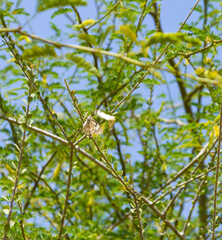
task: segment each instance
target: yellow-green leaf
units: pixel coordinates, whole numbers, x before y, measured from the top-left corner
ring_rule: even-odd
[[[194,147],[198,148],[202,146],[196,141],[190,140],[192,141],[190,141],[179,146],[178,149],[185,148],[191,148],[192,147],[193,148]]]
[[[85,27],[86,26],[91,25],[96,22],[94,19],[86,19],[88,20],[84,20],[81,25]]]
[[[50,56],[55,57],[57,56],[53,46],[46,45],[42,47],[35,45],[37,46],[34,46],[28,49],[25,49],[22,55],[23,59],[35,58],[42,57],[46,57]]]
[[[42,78],[43,85],[44,83],[46,86],[47,82],[47,75],[45,73]]]
[[[155,69],[151,68],[150,71],[151,74],[158,79],[162,81],[163,79],[162,78],[162,74],[161,76],[160,72],[156,71]]]
[[[94,19],[86,19],[88,20],[84,20],[81,24],[76,24],[75,23],[74,28],[80,29],[81,28],[87,27],[85,26],[91,25],[96,22]]]
[[[124,25],[120,26],[120,31],[127,37],[131,40],[137,43],[137,38],[136,34],[132,31],[128,25]]]
[[[9,209],[3,209],[3,211],[7,216],[9,213]]]
[[[154,44],[160,43],[162,44],[166,43],[170,43],[175,44],[183,42],[191,44],[193,46],[199,46],[201,45],[201,41],[200,40],[196,38],[190,37],[185,33],[163,33],[159,32],[157,33],[156,33],[148,39],[142,42],[142,47],[143,49],[148,46],[150,46]]]
[[[217,138],[219,135],[219,126],[218,125],[214,125],[213,127],[214,131],[214,134]]]
[[[31,42],[31,40],[28,36],[24,35],[21,36],[17,39],[20,41],[24,40],[29,43]]]
[[[88,207],[92,206],[94,202],[94,197],[91,193],[86,204]]]
[[[202,67],[198,67],[195,71],[196,75],[198,76],[202,76],[204,74],[205,70],[206,69]]]
[[[87,4],[86,1],[82,0],[46,0],[48,1],[42,0],[38,0],[38,4],[37,7],[38,11],[43,11],[51,8],[60,7],[68,6],[73,5],[77,6],[78,5],[85,5]]]
[[[8,63],[13,62],[17,60],[14,58],[10,58],[12,59],[9,59],[5,62]]]
[[[68,53],[67,55],[66,53],[66,59],[71,61],[75,63],[79,68],[83,68],[88,72],[93,74],[98,77],[102,76],[101,75],[98,69],[94,67],[91,63],[87,61],[83,58],[79,56],[72,53]]]
[[[211,131],[210,135],[209,136],[209,145],[210,147],[213,143],[214,139],[214,131]]]
[[[59,162],[56,167],[53,173],[52,179],[56,179],[59,175],[61,171],[62,162]]]
[[[23,189],[27,186],[23,183],[21,184],[19,184],[17,188],[18,189]]]
[[[6,163],[5,166],[6,169],[8,170],[9,174],[15,174],[17,172],[13,169],[12,169],[10,165]]]
[[[97,46],[96,41],[96,37],[92,35],[84,33],[80,33],[78,36],[79,39],[86,41],[86,42],[91,44],[95,46],[96,44]]]
[[[215,119],[214,118],[214,123],[217,123],[220,119],[220,115],[219,113]]]
[[[165,171],[167,169],[167,165],[166,162],[163,162],[162,167],[161,165],[162,171]]]

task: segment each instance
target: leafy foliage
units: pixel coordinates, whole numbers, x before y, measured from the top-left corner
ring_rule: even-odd
[[[38,11],[44,11],[51,8],[55,8],[62,7],[70,5],[72,5],[72,4],[77,6],[80,5],[86,5],[86,1],[80,0],[52,0],[46,1],[42,0],[38,0]]]
[[[54,49],[54,47],[47,45],[43,46],[45,47],[40,47],[36,45],[28,49],[25,49],[22,55],[22,56],[24,59],[35,58],[49,56],[56,57],[56,53]]]
[[[5,239],[172,239],[221,239],[221,175],[220,171],[222,119],[221,100],[222,73],[221,62],[221,6],[219,1],[200,1],[190,10],[189,17],[177,28],[181,30],[175,33],[163,33],[161,20],[164,9],[162,2],[157,0],[113,1],[52,0],[48,1],[38,0],[37,13],[33,14],[22,7],[23,1],[4,1],[1,6],[0,17],[1,46],[0,51],[1,68],[0,73],[1,84],[0,101],[0,166],[1,170],[0,179],[1,193],[0,238]],[[44,23],[44,27],[48,22],[50,27],[46,37],[38,35],[30,27],[36,17],[40,26],[43,10],[48,18]],[[151,27],[150,17],[154,20],[155,26]],[[26,23],[23,16],[30,16]],[[97,13],[93,14],[95,8]]]
[[[97,77],[101,77],[101,75],[98,70],[98,69],[93,66],[90,62],[88,62],[83,58],[79,56],[72,54],[69,53],[67,54],[66,55],[67,60],[69,60],[75,63],[79,68],[83,68],[90,73],[91,73],[97,76]]]

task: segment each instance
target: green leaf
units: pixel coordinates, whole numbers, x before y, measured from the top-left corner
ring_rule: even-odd
[[[99,43],[102,44],[105,40],[108,35],[114,28],[114,26],[112,25],[108,27],[107,28],[104,33],[101,33],[99,37]]]
[[[97,45],[96,42],[96,37],[95,36],[84,33],[80,33],[78,36],[78,38],[87,42],[88,43],[92,44],[93,45]]]
[[[124,182],[127,182],[127,176],[124,176]]]
[[[3,211],[7,216],[9,213],[9,209],[3,209]]]
[[[112,155],[108,155],[107,158],[107,159],[111,164],[112,162],[113,156]]]
[[[73,5],[77,6],[80,5],[86,5],[86,1],[80,0],[46,0],[48,1],[42,0],[38,0],[37,9],[39,11],[43,11],[51,8],[60,7],[68,6]]]
[[[128,25],[124,25],[120,26],[120,31],[127,37],[131,40],[137,43],[137,37],[136,35],[131,29]]]
[[[63,14],[74,11],[70,8],[59,8],[61,9],[57,9],[53,14],[51,17],[52,19],[57,16]]]
[[[28,43],[32,42],[31,41],[31,40],[28,36],[24,35],[22,35],[17,39],[20,41],[24,40]]]
[[[75,23],[74,28],[80,29],[81,28],[87,27],[85,26],[91,25],[96,22],[94,19],[86,19],[88,20],[84,20],[81,24],[76,24]]]
[[[98,77],[102,76],[101,75],[99,71],[89,62],[87,61],[83,58],[72,53],[68,53],[67,55],[66,53],[66,59],[71,61],[75,63],[79,68],[83,68],[88,72],[93,74]]]
[[[154,44],[161,43],[161,44],[168,43],[176,44],[179,43],[184,42],[192,44],[194,46],[201,46],[201,42],[199,39],[191,37],[187,37],[189,36],[185,33],[163,33],[160,32],[156,33],[148,39],[141,43],[142,44],[142,48],[145,48]]]
[[[54,47],[47,45],[43,46],[45,47],[40,47],[36,45],[37,46],[34,46],[29,49],[25,49],[22,55],[23,59],[35,58],[42,57],[49,57],[47,56],[55,57],[57,56],[55,51],[54,48]]]
[[[118,162],[114,162],[114,168],[116,172],[117,170],[117,168]]]
[[[11,228],[15,225],[15,221],[12,221],[11,219],[10,224],[10,228]]]
[[[24,9],[23,8],[19,8],[12,11],[13,16],[14,15],[24,15],[28,16],[31,14],[26,13]]]
[[[22,108],[24,112],[26,112],[26,108],[23,104]]]

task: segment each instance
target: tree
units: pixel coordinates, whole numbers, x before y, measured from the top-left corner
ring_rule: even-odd
[[[83,0],[37,0],[37,13],[31,15],[20,7],[21,1],[2,1],[0,15],[1,29],[1,82],[0,105],[1,133],[1,202],[0,229],[1,239],[221,239],[221,195],[220,152],[222,119],[221,114],[221,96],[222,72],[219,48],[221,44],[221,2],[216,0],[195,1],[186,18],[180,25],[177,32],[164,33],[161,21],[162,2],[157,0],[113,1],[94,0],[97,18],[82,18],[80,9],[86,9],[87,2]],[[45,38],[32,33],[32,29],[24,27],[31,24],[33,18],[43,12],[47,13],[51,18],[51,28],[54,32],[51,37]],[[56,18],[66,19],[69,23],[62,29],[55,24]],[[155,25],[151,29],[151,19]],[[26,14],[29,20],[24,22]]]

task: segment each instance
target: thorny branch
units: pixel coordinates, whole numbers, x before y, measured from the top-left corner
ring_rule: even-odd
[[[217,209],[217,196],[218,182],[219,175],[220,157],[221,144],[222,136],[222,97],[221,95],[221,100],[220,119],[219,136],[218,146],[217,150],[218,150],[217,154],[216,171],[215,181],[214,198],[213,216],[213,222],[212,239],[214,240],[215,238],[216,219]]]

